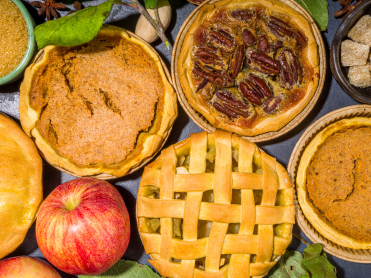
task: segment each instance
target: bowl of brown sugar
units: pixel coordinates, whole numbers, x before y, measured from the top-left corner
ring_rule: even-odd
[[[35,25],[33,19],[23,4],[20,0],[0,0],[0,86],[6,84],[13,82],[20,78],[22,76],[25,69],[30,62],[34,55],[36,50],[36,45],[33,32]]]

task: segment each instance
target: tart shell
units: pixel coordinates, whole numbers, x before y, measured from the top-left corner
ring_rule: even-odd
[[[333,123],[343,119],[349,119],[357,117],[362,117],[371,118],[371,105],[352,105],[354,106],[345,107],[331,112],[316,121],[310,126],[307,129],[299,139],[291,155],[288,165],[288,170],[291,180],[297,181],[299,164],[306,148],[317,134]],[[324,251],[341,259],[358,263],[371,263],[371,249],[357,249],[343,246],[321,234],[320,231],[315,228],[304,213],[298,200],[298,192],[295,190],[294,198],[297,223],[300,228],[313,243],[321,243],[324,247]]]
[[[178,95],[181,104],[190,117],[202,128],[210,132],[214,132],[216,127],[239,134],[254,142],[264,141],[275,138],[287,132],[300,123],[313,107],[317,100],[322,89],[324,81],[324,74],[326,69],[325,60],[325,52],[322,39],[319,31],[310,15],[300,6],[295,1],[287,1],[265,0],[261,1],[255,0],[250,1],[232,0],[217,1],[214,0],[205,2],[194,11],[187,19],[178,35],[175,45],[175,51],[172,60],[172,72]],[[204,17],[212,13],[215,8],[228,7],[240,7],[249,6],[254,4],[261,5],[279,12],[285,13],[291,15],[295,24],[298,24],[306,33],[313,34],[308,39],[307,55],[309,60],[314,69],[313,81],[309,84],[304,98],[291,109],[274,117],[268,117],[250,129],[242,128],[236,125],[231,125],[226,122],[221,120],[198,102],[195,97],[195,91],[191,85],[189,66],[191,59],[193,40],[193,35],[195,31]]]
[[[32,89],[32,84],[34,76],[37,71],[48,59],[48,55],[56,46],[48,46],[39,52],[34,61],[27,69],[25,73],[25,78],[21,86],[20,104],[19,107],[21,123],[24,130],[27,134],[34,139],[37,146],[46,160],[55,167],[69,174],[76,176],[91,176],[102,179],[111,179],[129,174],[140,168],[152,158],[160,149],[165,142],[171,130],[174,121],[177,115],[177,108],[175,92],[170,82],[170,76],[164,64],[153,48],[139,38],[134,34],[128,32],[121,28],[108,25],[104,25],[99,34],[114,36],[119,35],[138,45],[147,52],[156,64],[164,85],[163,108],[156,113],[151,126],[148,131],[143,131],[139,133],[134,149],[131,152],[122,162],[114,165],[108,165],[101,163],[84,167],[79,166],[73,163],[67,158],[60,155],[41,135],[35,127],[36,123],[41,115],[41,111],[35,111],[30,105],[29,96]]]
[[[315,211],[312,204],[308,198],[306,186],[306,181],[307,169],[319,147],[324,143],[326,139],[337,132],[341,132],[349,128],[371,127],[371,118],[366,118],[357,117],[350,119],[344,119],[336,122],[328,126],[318,133],[306,148],[300,160],[296,180],[298,199],[300,205],[303,212],[306,217],[316,230],[320,232],[323,236],[342,246],[357,249],[371,249],[371,242],[363,242],[343,234],[318,215]]]

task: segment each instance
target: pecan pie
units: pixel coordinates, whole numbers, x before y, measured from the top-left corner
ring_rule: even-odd
[[[369,147],[371,140],[371,118],[353,118],[338,121],[322,130],[310,143],[305,150],[299,164],[297,180],[297,188],[299,203],[305,216],[316,230],[326,238],[342,246],[358,249],[371,249],[371,225],[370,221],[371,215],[369,204],[371,196],[371,155],[369,151]]]
[[[291,231],[295,218],[292,184],[285,169],[272,157],[260,151],[256,145],[228,132],[218,131],[211,134],[204,133],[192,134],[189,138],[163,150],[159,158],[145,168],[139,188],[137,202],[138,228],[147,254],[151,256],[150,262],[163,277],[237,277],[264,276],[276,262],[277,257],[283,254],[291,241]]]
[[[42,200],[42,161],[39,155],[36,147],[32,140],[24,134],[20,127],[11,120],[0,113],[0,259],[12,252],[22,243],[28,230],[34,222],[37,210]]]
[[[200,9],[195,20],[191,25],[183,42],[178,61],[178,72],[181,85],[190,105],[199,112],[215,127],[247,136],[252,136],[271,131],[277,131],[294,118],[307,104],[314,94],[318,85],[319,73],[319,65],[317,45],[309,22],[299,13],[280,1],[272,0],[231,0],[217,1],[213,0]]]
[[[176,97],[173,89],[166,76],[159,57],[147,44],[131,36],[122,29],[114,26],[105,26],[94,40],[84,45],[73,47],[64,47],[48,46],[41,57],[27,69],[24,81],[21,86],[20,115],[22,125],[26,133],[34,138],[38,147],[49,163],[66,170],[77,176],[89,176],[103,173],[118,177],[124,175],[130,170],[155,153],[160,147],[168,133],[177,114]]]

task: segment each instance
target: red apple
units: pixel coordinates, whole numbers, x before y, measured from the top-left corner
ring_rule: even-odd
[[[89,178],[79,178],[59,185],[41,204],[36,221],[36,237],[41,252],[52,265],[65,272],[76,275],[98,275],[109,269],[122,257],[128,245],[130,237],[130,221],[126,206],[120,194],[115,187],[105,181]]]
[[[31,278],[61,278],[57,271],[49,264],[43,260],[32,257],[24,256],[16,257],[7,259],[0,261],[0,278],[22,278],[26,277]]]

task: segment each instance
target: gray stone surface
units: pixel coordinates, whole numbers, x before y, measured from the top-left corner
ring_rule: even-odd
[[[336,82],[332,76],[329,66],[329,50],[332,39],[340,23],[340,19],[336,19],[332,16],[340,7],[339,2],[329,0],[330,23],[327,32],[323,32],[323,38],[325,43],[327,60],[327,69],[325,86],[316,106],[301,124],[287,134],[272,141],[257,144],[284,165],[287,166],[292,151],[297,141],[309,125],[324,115],[334,110],[359,103],[347,95]],[[138,187],[143,170],[139,170],[128,176],[111,181],[121,193],[128,208],[131,219],[131,239],[127,250],[123,258],[138,261],[143,264],[147,264],[148,257],[145,253],[136,227],[135,212],[135,203]],[[20,81],[0,87],[0,111],[10,116],[19,123],[19,114],[18,110]],[[176,36],[182,24],[190,13],[194,10],[195,6],[184,0],[169,0],[173,8],[173,16],[172,21],[166,33],[173,45]],[[189,137],[190,133],[200,132],[201,130],[179,106],[179,114],[165,147]],[[337,258],[328,254],[330,262],[336,266],[338,272],[337,277],[370,277],[371,265],[351,263]],[[135,9],[123,7],[114,7],[111,15],[106,21],[134,32],[136,22],[139,16]],[[44,196],[48,195],[56,186],[74,178],[55,169],[44,161]],[[30,255],[38,257],[43,257],[37,245],[35,235],[35,224],[29,231],[23,244],[8,257],[19,255]],[[162,42],[158,40],[152,44],[164,59],[170,70],[171,51],[168,51]],[[302,251],[306,246],[294,237],[289,249]],[[33,14],[37,23],[41,23],[42,19],[37,18],[35,9],[29,5],[26,0],[25,4]],[[86,6],[95,5],[103,1],[100,0],[82,2]],[[296,224],[294,230],[304,238],[308,240]],[[61,272],[62,277],[75,277]],[[62,3],[73,3],[69,0]],[[62,16],[68,12],[61,12]]]

